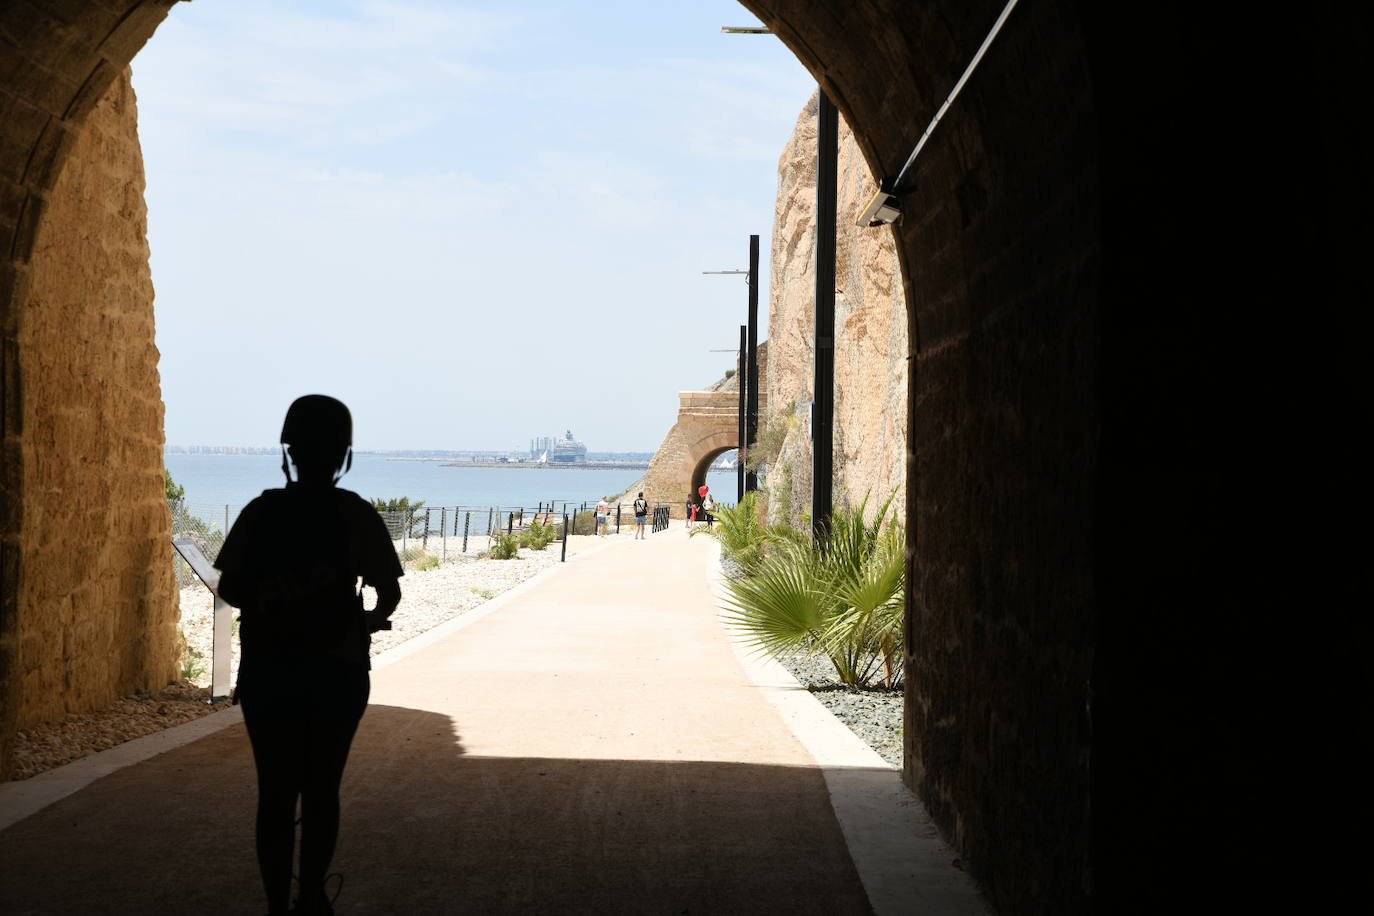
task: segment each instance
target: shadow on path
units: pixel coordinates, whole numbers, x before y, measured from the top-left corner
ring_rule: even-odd
[[[465,756],[453,719],[433,712],[374,704],[364,717],[344,781],[342,831],[334,868],[345,876],[338,913],[865,913],[870,910],[822,785],[821,773],[813,767],[684,761]],[[0,833],[0,913],[252,914],[265,911],[251,843],[255,787],[246,734],[239,725],[110,776]]]

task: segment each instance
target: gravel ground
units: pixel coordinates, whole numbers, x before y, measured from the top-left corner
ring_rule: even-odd
[[[17,733],[14,747],[15,779],[23,779],[124,742],[199,718],[229,704],[225,699],[211,707],[209,699],[213,601],[205,587],[197,586],[181,590],[182,631],[187,645],[182,657],[182,680],[156,693],[141,692],[93,713],[69,716],[61,722],[46,723]],[[393,630],[374,633],[371,652],[375,655],[481,604],[559,561],[559,545],[555,544],[543,551],[520,550],[518,559],[507,561],[477,558],[474,553],[463,554],[450,549],[448,562],[428,571],[408,570],[401,580],[403,599],[392,618]],[[234,639],[231,658],[231,684],[239,663],[238,641]],[[375,602],[375,594],[366,594],[365,601],[370,608]]]
[[[222,700],[213,707],[207,704],[209,690],[184,682],[175,683],[156,693],[141,692],[121,700],[110,708],[87,714],[67,716],[64,721],[47,723],[17,733],[14,746],[14,779],[25,779],[82,757],[152,733],[190,721],[229,705],[228,700]]]
[[[779,660],[824,706],[891,765],[897,767],[902,765],[903,748],[902,744],[904,700],[902,689],[869,688],[863,689],[845,686],[839,682],[829,661],[822,657],[799,655]]]

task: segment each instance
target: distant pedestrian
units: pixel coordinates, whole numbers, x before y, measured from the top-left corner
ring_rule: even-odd
[[[596,507],[596,516],[597,536],[602,537],[606,536],[610,507],[606,498],[604,496],[598,503]]]
[[[641,490],[633,504],[634,510],[636,531],[635,539],[646,539],[646,533],[645,528],[648,515],[648,501],[644,498],[644,494]]]
[[[686,527],[690,529],[696,520],[699,507],[697,503],[695,494],[689,493],[685,503],[685,509]]]
[[[708,527],[712,527],[714,520],[713,513],[716,507],[714,500],[708,490],[702,496],[702,511],[704,519]]]

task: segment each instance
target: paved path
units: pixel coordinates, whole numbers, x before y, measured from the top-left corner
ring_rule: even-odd
[[[859,914],[870,910],[830,802],[822,772],[737,661],[719,625],[704,571],[709,546],[703,538],[687,540],[677,526],[644,542],[617,541],[543,576],[484,618],[375,673],[373,694],[345,778],[342,834],[334,869],[345,875],[338,913],[440,913]],[[253,772],[243,727],[238,725],[119,771],[0,832],[0,913],[263,913],[252,848]]]

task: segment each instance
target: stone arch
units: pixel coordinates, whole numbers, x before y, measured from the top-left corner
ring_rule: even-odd
[[[677,420],[655,453],[644,479],[644,492],[651,503],[669,506],[673,517],[681,517],[685,497],[703,483],[709,463],[722,453],[738,447],[738,390],[733,390],[679,391],[680,408]],[[761,405],[766,405],[766,398],[761,398]]]
[[[1367,182],[1371,13],[1324,5],[1299,17],[1237,23],[1201,8],[1126,16],[1074,0],[1023,3],[927,149],[895,232],[909,307],[907,752],[904,773],[1003,913],[1161,910],[1191,883],[1188,869],[1150,873],[1155,861],[1213,861],[1212,887],[1245,887],[1243,872],[1207,854],[1228,845],[1207,827],[1234,824],[1230,862],[1243,863],[1265,832],[1185,780],[1198,758],[1245,760],[1247,746],[1206,725],[1164,742],[1206,700],[1187,685],[1253,682],[1244,659],[1265,654],[1240,644],[1222,609],[1240,603],[1231,578],[1205,572],[1241,555],[1253,514],[1232,473],[1270,449],[1270,424],[1233,418],[1240,404],[1292,349],[1248,316],[1301,301],[1308,325],[1346,327],[1346,304],[1368,299],[1364,275],[1374,191]],[[30,400],[20,339],[32,257],[52,188],[86,116],[162,21],[173,0],[31,0],[0,6],[0,660],[0,743],[14,730],[19,665],[18,597],[26,582],[25,409]],[[893,175],[1002,6],[1000,0],[879,1],[741,0],[799,56],[844,113],[875,175]],[[1309,114],[1320,130],[1273,131],[1273,111]],[[1196,811],[1214,811],[1190,850],[1170,825],[1196,821]],[[1170,657],[1179,687],[1158,684],[1151,665]],[[1292,193],[1269,193],[1279,161]],[[1166,797],[1136,790],[1161,783],[1177,789]],[[1172,634],[1187,631],[1189,650],[1180,655]],[[1150,562],[1169,543],[1172,563]],[[97,486],[101,465],[81,470]]]
[[[694,491],[706,483],[706,479],[711,465],[719,456],[738,447],[736,442],[715,447],[703,452],[694,469],[692,475],[690,489]],[[718,493],[712,492],[717,502],[734,502],[735,495],[733,491],[729,493]],[[729,438],[737,439],[737,436]]]

